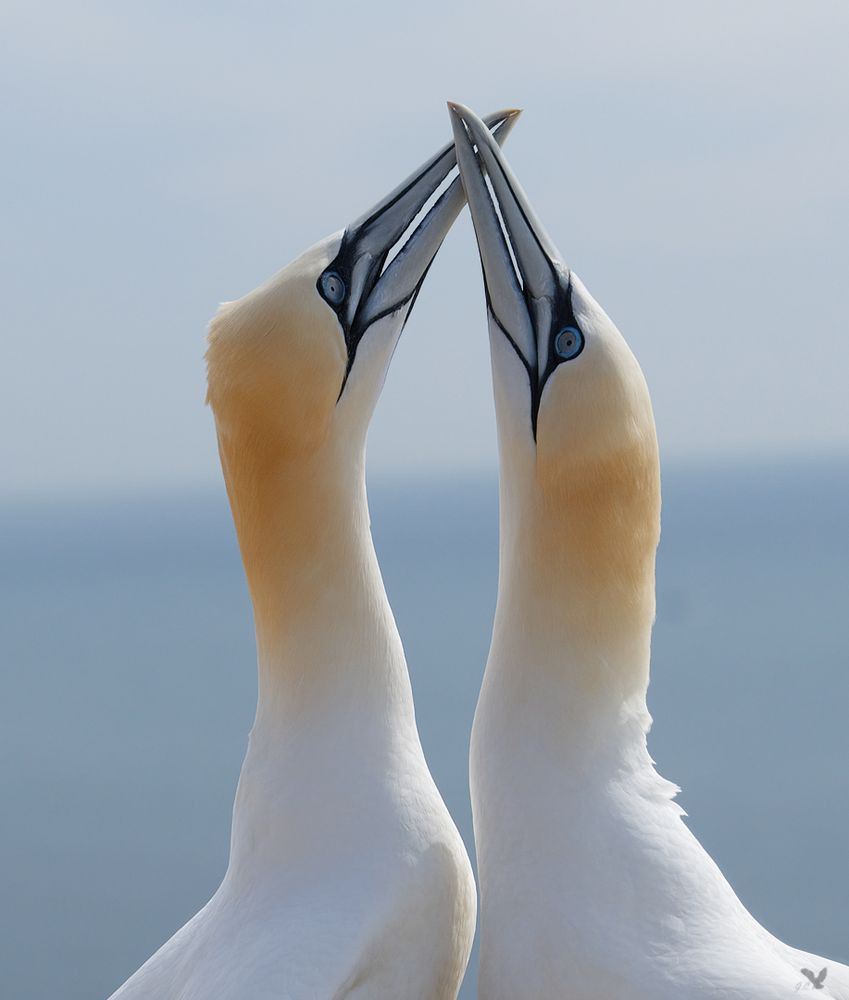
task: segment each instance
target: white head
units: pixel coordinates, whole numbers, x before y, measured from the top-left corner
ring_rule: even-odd
[[[263,285],[237,301],[223,304],[211,324],[208,355],[208,395],[224,452],[231,438],[253,451],[266,448],[276,456],[303,459],[322,451],[333,452],[332,458],[359,453],[392,353],[432,260],[465,201],[458,177],[398,250],[399,240],[457,162],[453,144],[447,145],[377,205],[346,228],[316,244]],[[511,129],[519,112],[509,111],[490,116],[487,120],[501,142]],[[387,257],[398,251],[387,266]]]
[[[528,596],[532,614],[543,604],[567,631],[591,633],[596,644],[612,617],[650,625],[654,607],[654,558],[659,532],[659,474],[655,428],[648,388],[638,364],[617,328],[563,260],[539,222],[499,149],[491,142],[479,119],[465,107],[450,105],[461,174],[474,224],[484,271],[501,462],[502,528],[502,585]],[[497,211],[485,180],[488,173]]]
[[[265,600],[274,602],[274,613],[265,617],[281,621],[281,601],[292,611],[314,599],[313,585],[330,564],[355,548],[370,547],[363,471],[366,433],[395,345],[436,252],[465,201],[459,177],[442,193],[406,241],[404,235],[457,162],[453,143],[446,146],[372,209],[341,232],[320,241],[260,287],[235,302],[225,303],[211,323],[208,354],[208,398],[215,416],[221,460],[249,582],[257,611]],[[513,126],[518,112],[509,111],[491,116],[487,121],[502,142]]]

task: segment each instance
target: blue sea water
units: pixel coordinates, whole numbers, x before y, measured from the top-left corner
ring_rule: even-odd
[[[223,489],[208,493],[9,506],[0,511],[0,760],[0,996],[9,1000],[95,1000],[106,996],[208,899],[226,867],[231,805],[255,702],[255,667],[250,609]],[[663,775],[682,785],[687,821],[719,863],[745,903],[772,932],[797,945],[849,962],[849,463],[823,461],[771,466],[671,468],[666,474],[650,707],[656,719],[649,745]],[[488,646],[497,574],[497,497],[494,477],[478,481],[371,483],[370,496],[377,549],[410,664],[421,734],[432,771],[471,849],[466,765],[469,728]],[[474,959],[461,996],[475,997]]]

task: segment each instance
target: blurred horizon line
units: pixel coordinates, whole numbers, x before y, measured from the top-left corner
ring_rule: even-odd
[[[113,503],[198,497],[207,497],[220,491],[222,499],[226,500],[223,476],[219,471],[217,477],[183,481],[168,485],[160,481],[134,485],[126,482],[97,485],[13,490],[0,497],[0,512],[7,515],[21,508],[66,506],[71,507],[83,505],[88,502]],[[777,453],[713,455],[675,455],[665,458],[661,449],[661,478],[696,472],[748,473],[785,471],[792,467],[809,467],[820,470],[827,466],[849,469],[849,451],[825,449],[806,453]],[[498,481],[498,465],[473,467],[434,469],[407,467],[391,470],[381,468],[371,471],[366,467],[366,481],[369,489],[388,490],[406,485],[439,484],[479,484],[490,480],[496,486]]]

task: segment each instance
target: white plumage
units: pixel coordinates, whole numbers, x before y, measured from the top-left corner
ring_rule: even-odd
[[[782,945],[755,921],[685,824],[673,800],[676,789],[657,774],[646,748],[650,640],[655,608],[655,551],[659,536],[660,480],[654,421],[646,382],[623,337],[555,250],[497,147],[471,111],[451,106],[458,158],[484,265],[501,467],[501,531],[499,592],[492,643],[472,732],[471,781],[481,897],[481,997],[485,1000],[784,1000],[807,988],[835,1000],[849,1000],[849,968]],[[484,180],[488,173],[503,229]]]
[[[229,868],[213,898],[114,994],[113,1000],[305,1000],[340,998],[454,1000],[466,967],[475,923],[475,885],[465,849],[428,770],[419,740],[404,653],[382,583],[370,532],[364,473],[366,432],[398,337],[432,258],[464,202],[457,179],[385,268],[386,256],[456,162],[450,144],[379,204],[344,231],[317,244],[258,290],[222,307],[211,326],[208,355],[209,399],[215,415],[220,455],[255,613],[259,674],[258,708],[235,799]],[[506,112],[490,119],[503,140],[516,113]]]

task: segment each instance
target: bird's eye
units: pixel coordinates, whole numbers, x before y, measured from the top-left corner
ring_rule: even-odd
[[[346,290],[345,284],[341,277],[335,272],[327,272],[321,276],[321,286],[322,292],[327,301],[335,305],[340,304],[345,296]]]
[[[576,357],[580,353],[584,346],[584,336],[578,328],[569,326],[564,328],[556,335],[554,343],[555,351],[559,357],[565,360],[570,360]]]

